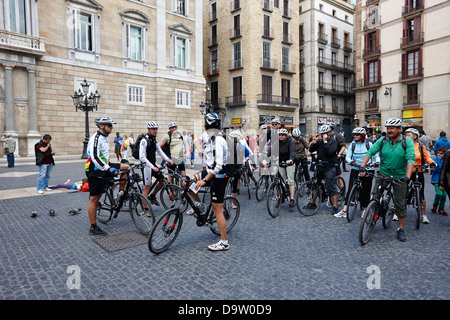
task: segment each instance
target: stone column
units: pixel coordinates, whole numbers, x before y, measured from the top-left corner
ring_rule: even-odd
[[[4,89],[5,100],[4,104],[5,108],[4,114],[5,124],[5,133],[10,133],[16,141],[16,149],[15,154],[18,154],[19,150],[18,139],[18,135],[15,129],[15,113],[14,100],[13,77],[12,72],[13,66],[3,65],[5,82],[4,85],[5,91]]]
[[[38,131],[37,110],[36,82],[35,77],[35,70],[30,68],[28,70],[28,123],[27,146],[27,155],[30,156],[34,155],[34,145],[39,141],[41,137]]]

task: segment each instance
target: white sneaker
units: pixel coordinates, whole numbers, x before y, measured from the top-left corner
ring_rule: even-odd
[[[47,188],[46,187],[45,191],[53,191],[53,189]]]
[[[394,214],[393,219],[393,221],[398,221],[398,218],[396,214]]]
[[[365,208],[362,212],[361,219],[363,218],[365,213]]]
[[[228,244],[226,245],[221,242],[223,241],[219,241],[219,242],[208,246],[208,249],[212,251],[225,251],[229,250],[229,246]]]
[[[45,192],[42,190],[38,190],[37,192],[38,194],[42,194]]]
[[[429,224],[430,223],[426,215],[422,215],[422,223],[427,224]]]
[[[345,213],[342,209],[341,211],[335,214],[334,213],[334,217],[339,218],[345,218],[347,216],[346,213],[346,211]]]

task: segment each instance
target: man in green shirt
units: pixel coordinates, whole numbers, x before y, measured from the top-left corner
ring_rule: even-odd
[[[381,165],[378,174],[384,176],[398,178],[398,183],[393,184],[393,192],[394,204],[398,221],[397,239],[400,241],[406,241],[404,229],[404,223],[406,219],[406,195],[408,182],[414,169],[415,155],[415,149],[413,140],[408,137],[401,135],[403,123],[401,119],[391,118],[385,121],[387,136],[380,139],[374,144],[366,154],[361,165],[360,176],[365,176],[365,167],[371,157],[380,151]],[[373,191],[373,198],[378,199],[380,195],[378,193],[378,187],[381,181],[380,179],[376,179]]]

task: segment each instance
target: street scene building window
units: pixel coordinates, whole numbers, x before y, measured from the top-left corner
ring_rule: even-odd
[[[176,90],[176,108],[190,108],[190,93],[189,91],[181,90]]]
[[[127,85],[127,104],[132,105],[140,105],[144,106],[145,104],[145,87],[143,86],[131,85]]]
[[[25,0],[8,0],[9,2],[9,13],[10,27],[10,31],[18,33],[26,34],[26,11]]]

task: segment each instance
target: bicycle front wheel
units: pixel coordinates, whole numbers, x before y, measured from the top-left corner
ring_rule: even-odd
[[[256,193],[256,198],[258,202],[263,201],[266,196],[267,191],[269,186],[269,182],[268,181],[269,177],[264,175],[260,177],[257,184]]]
[[[347,210],[347,218],[348,222],[351,222],[354,218],[359,204],[360,190],[359,186],[355,185],[354,185],[351,190],[349,196]]]
[[[319,210],[322,200],[322,193],[319,186],[311,181],[306,181],[299,186],[296,192],[295,196],[297,208],[300,213],[305,216],[311,216],[315,214]]]
[[[362,220],[360,225],[359,236],[359,240],[362,245],[364,245],[369,241],[375,227],[378,217],[378,211],[379,205],[378,201],[374,200],[369,203],[369,204],[365,211],[365,213]]]
[[[338,202],[338,207],[345,201],[346,189],[346,184],[344,179],[340,176],[338,176],[337,178],[336,176],[337,185],[340,191],[339,193]]]
[[[168,249],[173,243],[177,237],[181,229],[183,221],[183,216],[177,208],[173,208],[166,211],[158,220],[154,225],[149,235],[148,242],[148,247],[151,252],[157,254],[161,253]]]
[[[226,221],[227,233],[231,231],[236,224],[239,218],[240,214],[240,205],[239,201],[235,198],[231,196],[225,196],[223,204],[223,214]],[[213,217],[211,222],[209,226],[212,232],[217,235],[220,235],[220,233],[214,213],[212,213]]]
[[[420,229],[421,218],[422,204],[421,198],[420,195],[420,188],[418,187],[416,187],[414,193],[415,191],[415,204],[414,202],[415,213],[416,225],[416,229]]]
[[[102,194],[97,204],[97,208],[96,217],[98,221],[104,224],[109,223],[111,220],[113,212],[114,205],[115,203],[112,197],[109,192],[109,190],[106,190],[106,192]]]
[[[267,208],[270,216],[274,218],[276,218],[279,214],[280,209],[282,200],[282,191],[280,186],[278,182],[273,182],[269,187],[267,194]]]
[[[188,204],[186,199],[183,195],[183,189],[179,186],[175,184],[167,184],[160,190],[160,199],[163,206],[166,210],[172,208],[179,208],[182,214],[187,208]]]
[[[151,209],[151,205],[149,200],[141,194],[136,192],[131,194],[131,197],[129,203],[130,214],[133,222],[138,231],[143,234],[148,235],[152,228],[155,219],[153,213]],[[146,208],[148,210],[146,213]]]
[[[389,208],[385,215],[383,216],[382,220],[382,224],[384,228],[385,229],[389,228],[392,221],[393,221],[393,217],[396,212],[396,210],[393,204],[389,205]]]

